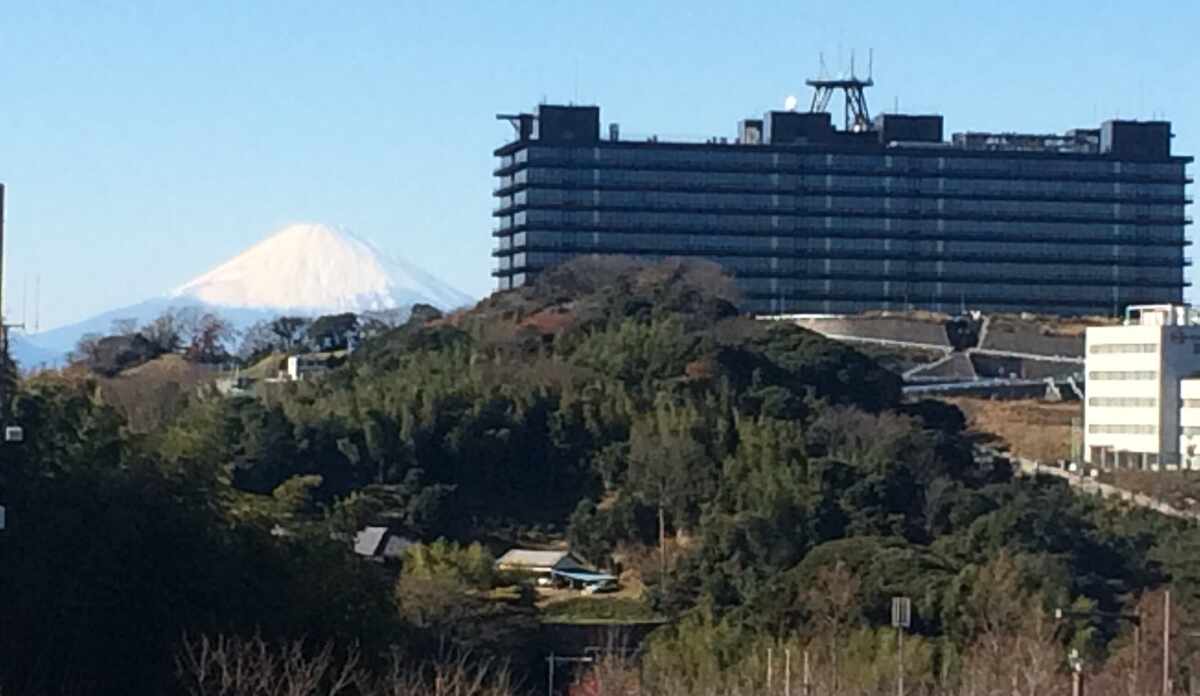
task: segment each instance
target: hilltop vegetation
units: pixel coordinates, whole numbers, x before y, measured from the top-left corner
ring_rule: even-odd
[[[794,325],[753,321],[736,315],[733,286],[714,266],[583,259],[544,275],[535,286],[493,296],[474,309],[445,317],[425,315],[364,340],[342,367],[319,380],[287,385],[256,398],[189,398],[163,427],[136,434],[84,384],[41,378],[22,384],[11,407],[30,435],[25,446],[2,453],[12,529],[1,539],[0,674],[11,693],[70,693],[82,683],[94,693],[156,693],[173,679],[172,659],[184,633],[357,643],[372,669],[392,653],[411,663],[456,651],[508,659],[518,672],[537,666],[537,609],[524,591],[502,596],[474,541],[530,531],[564,536],[593,563],[626,562],[647,585],[644,610],[622,605],[618,614],[676,619],[650,642],[651,677],[677,684],[717,683],[752,667],[755,651],[775,640],[822,646],[827,664],[874,673],[887,648],[888,605],[893,594],[913,598],[915,667],[930,688],[954,688],[1016,642],[1058,656],[1069,643],[1097,662],[1120,650],[1120,625],[1098,619],[1030,644],[1034,623],[1056,606],[1120,612],[1169,580],[1185,609],[1197,603],[1196,534],[1178,523],[1076,497],[1059,482],[1016,479],[1004,461],[983,467],[974,459],[960,411],[944,404],[902,402],[899,378],[859,352]],[[365,523],[394,525],[427,544],[398,578],[348,555],[346,536]]]

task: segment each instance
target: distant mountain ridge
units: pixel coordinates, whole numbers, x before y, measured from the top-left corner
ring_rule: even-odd
[[[281,315],[311,316],[347,312],[359,313],[408,308],[417,303],[429,304],[445,311],[475,303],[473,298],[405,260],[386,254],[370,243],[346,231],[321,224],[305,223],[286,226],[243,252],[164,295],[97,315],[81,322],[32,335],[19,335],[12,343],[13,358],[24,368],[60,363],[84,334],[108,332],[115,320],[132,319],[143,325],[169,309],[193,307],[219,314],[239,328]]]

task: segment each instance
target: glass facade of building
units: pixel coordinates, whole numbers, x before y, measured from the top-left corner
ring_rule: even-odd
[[[901,117],[936,120],[936,142],[887,141],[882,116],[878,132],[813,134],[781,143],[769,133],[747,132],[736,142],[678,143],[643,140],[600,139],[596,107],[542,107],[537,115],[520,115],[517,139],[496,151],[495,274],[500,290],[520,286],[547,267],[577,255],[610,254],[652,259],[696,257],[718,262],[738,280],[746,310],[757,314],[854,312],[873,309],[1028,311],[1068,314],[1116,314],[1129,304],[1180,303],[1184,295],[1187,158],[1169,156],[1169,124],[1110,122],[1079,143],[1007,150],[1004,140],[956,137],[954,142],[941,142],[941,117]],[[773,112],[777,124],[792,114]]]

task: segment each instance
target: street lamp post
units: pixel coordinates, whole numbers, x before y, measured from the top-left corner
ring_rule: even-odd
[[[1077,650],[1073,649],[1069,657],[1072,670],[1072,696],[1083,696],[1083,664],[1082,659]]]
[[[1134,630],[1134,649],[1133,668],[1131,676],[1131,685],[1135,696],[1139,690],[1138,685],[1140,677],[1141,625],[1142,621],[1139,613],[1095,611],[1074,611],[1055,608],[1055,619],[1060,620],[1067,618],[1079,619],[1108,618],[1122,620],[1130,622]],[[1083,661],[1076,662],[1077,652],[1072,659],[1072,668],[1076,675],[1073,679],[1073,692],[1078,688],[1081,692],[1083,687],[1081,670]],[[1082,693],[1074,693],[1074,696],[1082,696]],[[1165,650],[1164,652],[1164,676],[1165,672]],[[1078,665],[1078,669],[1074,669]]]
[[[1171,612],[1171,596],[1169,588],[1164,591],[1164,601],[1162,669],[1162,696],[1168,696],[1171,692],[1170,667],[1170,634]]]
[[[892,597],[892,625],[897,631],[897,696],[905,696],[904,674],[903,636],[905,630],[911,626],[911,601],[909,597]]]

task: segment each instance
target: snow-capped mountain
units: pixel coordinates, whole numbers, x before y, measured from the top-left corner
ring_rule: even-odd
[[[134,305],[112,310],[75,324],[23,337],[13,343],[13,357],[23,366],[30,367],[51,362],[46,356],[56,356],[59,362],[86,333],[105,333],[117,319],[134,319],[140,324],[147,323],[171,308],[197,307],[213,311],[241,328],[259,320],[284,315],[312,316],[345,312],[364,312],[407,308],[422,302],[447,311],[470,304],[475,300],[408,262],[384,253],[370,243],[340,229],[318,224],[295,224],[284,227],[242,253],[169,292]]]
[[[189,298],[212,306],[253,309],[261,308],[300,313],[360,312],[400,308],[420,302],[448,310],[473,302],[471,298],[405,261],[385,255],[371,244],[344,231],[318,224],[297,224],[286,227],[227,262],[170,292],[171,298]]]

